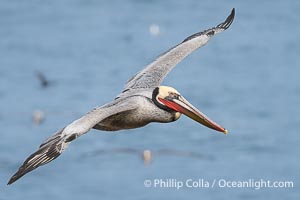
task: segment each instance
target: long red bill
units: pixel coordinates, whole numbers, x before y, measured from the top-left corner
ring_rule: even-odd
[[[224,128],[215,122],[213,121],[204,114],[201,112],[191,104],[185,99],[181,96],[177,99],[173,99],[171,100],[160,98],[158,98],[163,104],[172,109],[183,114],[196,121],[202,124],[203,125],[215,130],[222,132],[225,134],[229,132]]]

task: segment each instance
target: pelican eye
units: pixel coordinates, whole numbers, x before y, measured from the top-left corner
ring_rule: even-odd
[[[177,99],[178,100],[180,95],[176,93],[172,92],[169,92],[169,96],[168,97],[172,99]]]

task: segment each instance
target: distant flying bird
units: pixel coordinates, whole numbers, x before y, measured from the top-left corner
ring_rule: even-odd
[[[37,77],[40,83],[41,87],[45,88],[49,86],[49,82],[45,76],[44,74],[39,71],[36,72],[36,77]]]
[[[117,96],[114,100],[100,107],[95,108],[80,118],[74,121],[62,129],[42,143],[37,151],[28,157],[20,168],[11,178],[7,184],[11,184],[29,172],[40,166],[48,163],[58,157],[67,147],[70,142],[82,135],[88,132],[91,128],[107,131],[114,131],[142,127],[151,122],[158,122],[165,123],[177,121],[182,114],[212,129],[225,133],[228,131],[210,119],[187,101],[176,89],[166,86],[159,86],[165,77],[178,63],[195,50],[203,46],[209,41],[212,36],[225,30],[232,24],[236,10],[232,9],[231,13],[224,22],[212,28],[194,34],[188,37],[179,44],[162,54],[145,68],[130,79],[126,84],[122,93]]]

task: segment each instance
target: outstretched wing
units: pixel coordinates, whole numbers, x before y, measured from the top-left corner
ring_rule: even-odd
[[[124,90],[134,89],[141,88],[150,88],[159,86],[167,74],[182,60],[187,56],[197,49],[205,45],[209,40],[212,36],[225,30],[232,24],[234,17],[235,13],[235,9],[233,8],[230,14],[224,22],[210,29],[200,32],[194,34],[186,38],[183,42],[172,48],[158,57],[155,61],[150,64],[144,69],[131,78],[126,84]]]
[[[77,120],[76,120],[49,138],[39,146],[39,149],[27,158],[22,165],[18,170],[11,178],[8,183],[8,185],[11,184],[29,172],[37,168],[50,162],[58,157],[67,147],[69,143],[78,137],[86,133],[98,123],[110,116],[128,110],[134,110],[137,106],[136,104],[128,103],[130,101],[124,101],[124,99],[119,99],[112,102],[101,107],[96,108]]]

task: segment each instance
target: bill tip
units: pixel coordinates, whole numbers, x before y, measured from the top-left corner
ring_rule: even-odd
[[[229,133],[228,132],[227,128],[226,130],[225,128],[223,132],[225,133],[223,134],[225,134]]]

